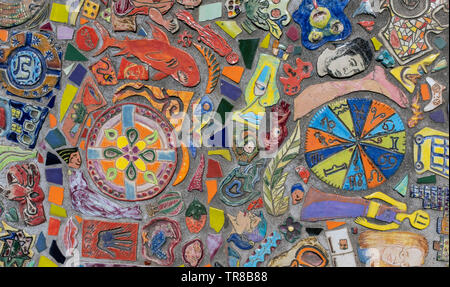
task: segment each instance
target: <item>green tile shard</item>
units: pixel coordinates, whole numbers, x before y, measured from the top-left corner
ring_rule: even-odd
[[[233,38],[234,38],[241,33],[242,33],[242,30],[235,21],[216,21],[215,23],[224,31]]]
[[[405,196],[407,191],[408,183],[408,175],[406,175],[394,188],[400,195]]]
[[[254,58],[256,54],[257,46],[258,48],[259,39],[255,38],[257,39],[240,39],[239,42],[239,48],[241,52],[244,62],[245,66],[247,69],[251,69]]]
[[[87,61],[88,59],[75,48],[72,44],[68,43],[64,59],[68,61]]]

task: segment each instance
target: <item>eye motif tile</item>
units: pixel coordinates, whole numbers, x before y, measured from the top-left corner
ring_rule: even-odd
[[[176,139],[172,126],[161,114],[152,107],[139,104],[128,104],[124,103],[113,106],[106,110],[94,123],[87,138],[86,164],[89,174],[101,192],[115,199],[126,201],[140,201],[151,198],[163,191],[175,172],[177,161]]]

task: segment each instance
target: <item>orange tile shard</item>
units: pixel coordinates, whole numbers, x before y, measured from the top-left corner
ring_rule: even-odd
[[[206,180],[205,182],[207,190],[208,198],[208,205],[210,202],[217,192],[218,189],[218,185],[217,180],[213,179],[215,180]]]
[[[326,221],[327,229],[330,230],[334,229],[347,223],[345,222],[340,222],[330,221]]]
[[[54,186],[50,186],[49,190],[48,199],[49,202],[59,205],[62,205],[64,197],[64,188],[62,187]]]
[[[240,83],[240,81],[242,77],[244,71],[244,67],[238,66],[227,66],[223,68],[222,73],[223,75],[237,83]]]

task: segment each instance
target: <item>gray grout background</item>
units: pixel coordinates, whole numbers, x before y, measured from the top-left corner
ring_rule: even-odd
[[[407,137],[405,158],[396,173],[384,184],[372,190],[349,192],[333,188],[320,180],[312,171],[308,184],[304,184],[294,170],[297,165],[307,166],[303,154],[306,128],[312,116],[318,109],[314,110],[306,116],[300,119],[302,144],[299,155],[285,169],[289,174],[285,185],[286,189],[285,195],[290,195],[290,189],[293,184],[301,182],[307,191],[312,186],[322,191],[349,196],[365,196],[376,191],[381,191],[394,198],[407,204],[409,212],[422,208],[422,200],[409,198],[409,191],[404,198],[392,189],[405,175],[409,174],[409,185],[415,183],[416,178],[432,174],[428,172],[419,176],[415,173],[413,162],[413,135],[424,127],[429,127],[443,131],[448,131],[448,67],[444,70],[431,74],[432,78],[447,86],[444,96],[444,105],[440,108],[446,111],[446,124],[439,124],[431,121],[426,112],[424,119],[413,129],[407,128],[407,121],[413,113],[409,108],[403,109],[384,96],[369,92],[356,92],[341,98],[361,97],[378,100],[393,107],[402,119],[406,129]],[[191,234],[186,228],[184,212],[194,198],[199,199],[208,210],[209,206],[221,209],[235,216],[240,210],[245,210],[249,203],[238,207],[229,207],[222,203],[218,192],[207,206],[207,194],[205,184],[203,193],[196,192],[188,193],[187,188],[200,160],[200,152],[205,155],[205,175],[207,168],[207,158],[212,158],[220,162],[224,177],[238,165],[231,150],[233,161],[229,162],[218,156],[207,156],[207,149],[198,150],[196,159],[191,157],[190,170],[184,181],[173,188],[172,184],[181,163],[181,150],[178,148],[179,162],[175,174],[163,193],[169,191],[180,191],[183,196],[185,208],[178,216],[171,218],[179,221],[182,231],[182,239],[174,251],[176,258],[173,266],[183,265],[181,253],[182,245],[195,238],[201,238],[205,247],[205,255],[200,265],[219,263],[228,267],[226,252],[226,240],[231,231],[231,225],[227,220],[220,233],[225,241],[211,263],[206,246],[207,233],[216,233],[209,225],[209,216],[206,224],[199,234]],[[195,58],[200,70],[201,80],[199,85],[191,89],[184,87],[170,77],[157,82],[145,81],[146,84],[178,90],[195,91],[193,100],[203,96],[207,81],[208,69],[203,56],[193,47],[183,48],[177,43],[179,35],[185,30],[192,33],[194,42],[198,34],[179,20],[180,29],[174,36],[167,31],[171,44],[188,52]],[[351,0],[344,11],[352,23],[352,33],[344,42],[360,37],[370,41],[388,22],[388,12],[379,13],[376,18],[363,14],[352,19],[351,15],[360,4],[360,0]],[[432,247],[433,240],[439,240],[440,235],[436,233],[436,219],[443,216],[441,211],[426,210],[431,216],[430,226],[423,231],[415,230],[406,220],[398,230],[412,231],[427,237],[429,250],[424,266],[447,266],[449,263],[436,261],[436,252]],[[245,12],[233,19],[228,19],[223,7],[222,18],[199,23],[203,25],[210,24],[212,28],[224,38],[239,55],[238,39],[263,38],[268,32],[258,29],[250,35],[244,31],[233,39],[215,24],[216,20],[235,20],[240,24],[246,19]],[[315,71],[317,58],[327,47],[331,47],[333,43],[327,43],[318,49],[311,51],[303,47],[300,57],[304,62],[312,62],[314,70],[310,78],[303,80],[301,84],[302,90],[311,85],[323,82],[336,80],[328,76],[320,78]],[[137,262],[115,261],[87,258],[81,258],[81,262],[118,263],[144,265],[144,259],[141,252],[142,244],[141,235],[142,227],[151,220],[146,213],[145,206],[156,201],[158,197],[138,203],[145,217],[139,224],[139,230],[137,250]],[[45,180],[45,165],[38,164],[41,175],[41,185],[46,195],[44,206],[47,218],[47,222],[35,227],[25,227],[26,232],[38,236],[41,231],[46,235],[48,248],[55,237],[47,235],[47,231],[50,206],[48,202],[48,186]],[[267,235],[278,228],[288,216],[292,216],[298,222],[302,203],[295,205],[290,204],[288,212],[278,218],[268,215],[264,208],[262,210],[267,221]],[[92,56],[101,44],[100,41],[98,47],[90,52],[83,52],[90,62],[81,62],[85,69],[106,55],[110,57],[118,74],[121,57],[112,57],[118,49],[112,48],[97,57]],[[258,48],[251,70],[245,69],[240,85],[243,93],[258,62],[259,55],[263,53],[272,55],[271,48],[274,39],[272,35],[269,49]],[[358,237],[366,228],[353,223],[353,219],[340,220],[346,221],[358,265],[362,266],[357,257],[356,251]],[[72,211],[66,165],[62,165],[65,176],[64,181],[65,194],[63,206],[69,214],[78,214],[84,219],[95,219]],[[294,97],[284,95],[282,83],[277,80],[277,85],[280,92],[280,99],[290,103],[291,114],[287,125],[290,136],[296,124],[293,120]],[[448,52],[449,32],[448,27],[439,37],[444,38],[448,45],[440,52],[432,43],[436,35],[429,33],[428,38],[435,52],[439,51],[442,55],[435,62],[444,57],[448,60]],[[111,24],[104,21],[99,15],[96,19],[105,26],[111,34],[120,39],[141,37],[134,33],[124,32],[113,33]],[[111,107],[113,93],[119,86],[132,81],[122,80],[116,86],[98,86]],[[270,259],[291,248],[292,244],[283,239],[280,244],[265,261],[261,266],[266,266]],[[69,77],[63,73],[61,84],[61,90],[57,91],[57,101],[52,113],[58,117],[59,103]],[[290,25],[295,25],[301,31],[299,25],[292,20],[288,26],[284,28],[280,43],[287,45],[301,45],[301,38],[294,43],[285,35]],[[303,226],[301,239],[308,237],[304,227],[320,227],[326,230],[325,220],[317,223],[300,222]],[[150,21],[147,16],[139,15],[137,19],[138,26],[144,27],[151,39],[151,31],[146,21]],[[365,20],[375,20],[374,30],[369,34],[357,22]],[[385,69],[389,80],[402,89],[411,101],[414,94],[409,94],[394,77]],[[360,79],[373,70],[375,65],[382,65],[374,60],[367,70],[350,79]],[[211,96],[217,108],[221,98],[219,83]],[[239,251],[242,265],[255,248],[244,252],[232,245],[233,249]],[[64,246],[62,240],[63,228],[67,219],[63,219],[57,241],[60,248],[64,253]],[[47,119],[40,133],[38,143],[44,139],[49,129],[49,124]],[[18,205],[0,196],[1,203],[7,211],[12,205],[18,209]],[[291,14],[297,9],[301,0],[291,0],[288,9]],[[234,110],[242,109],[245,105],[244,94],[234,104]],[[5,185],[8,166],[0,172],[0,185]],[[165,16],[172,15],[179,9],[185,8],[177,2]],[[133,97],[124,101],[143,103],[147,102],[143,97]],[[320,243],[328,250],[324,231],[318,237]],[[88,174],[83,172],[92,190],[98,190]],[[448,179],[437,176],[437,185],[448,185]],[[228,65],[223,57],[215,54],[222,68]],[[448,15],[440,11],[437,16],[448,24]],[[78,237],[78,248],[81,255],[81,226],[77,224],[79,228]],[[286,62],[295,67],[296,56],[291,55]],[[281,62],[276,78],[285,76]],[[24,228],[23,220],[11,225],[15,227]],[[350,232],[351,227],[358,227],[358,235],[354,235]],[[188,10],[198,19],[198,8]],[[68,41],[58,41],[64,52]],[[0,145],[12,145],[7,140],[0,138]],[[256,189],[262,190],[262,179],[256,185]],[[36,265],[39,259],[39,253],[34,249]],[[115,201],[123,206],[137,204]],[[418,83],[418,87],[426,81],[424,76]],[[72,62],[63,61],[63,69]],[[42,254],[50,258],[47,248]],[[241,56],[238,65],[245,66]],[[140,63],[137,59],[129,58],[133,63]],[[150,77],[157,71],[150,68]],[[115,221],[126,222],[136,222],[126,219]],[[218,2],[203,0],[203,4]],[[96,218],[97,220],[114,221],[108,219]],[[53,151],[47,143],[47,151]],[[81,170],[87,168],[84,161]],[[86,157],[82,151],[83,162]],[[100,12],[105,8],[102,3]],[[4,213],[0,220],[5,220]],[[93,26],[91,21],[86,25]],[[220,77],[228,81],[225,76]],[[375,57],[379,54],[374,51]],[[58,123],[60,130],[62,125]]]

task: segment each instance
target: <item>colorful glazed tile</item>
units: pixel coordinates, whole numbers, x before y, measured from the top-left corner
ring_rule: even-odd
[[[206,223],[207,215],[206,208],[201,202],[196,199],[194,199],[190,204],[187,209],[185,213],[185,222],[189,232],[194,233],[198,233],[202,230]]]
[[[291,188],[291,194],[292,204],[295,205],[299,203],[300,203],[304,196],[305,191],[301,183],[297,183],[299,184],[294,184]]]
[[[394,67],[396,63],[394,58],[392,57],[388,51],[383,49],[377,57],[376,60],[377,61],[382,63],[384,67],[388,68],[392,68]]]
[[[63,67],[63,71],[65,75],[69,75],[69,74],[72,70],[73,66],[74,68],[75,63],[71,63],[71,64],[64,68]]]
[[[428,39],[429,33],[440,34],[445,28],[435,14],[442,9],[446,10],[445,6],[446,4],[440,1],[423,0],[425,1],[414,2],[405,10],[404,5],[405,1],[392,1],[384,3],[383,10],[388,10],[390,14],[390,18],[385,27],[381,29],[378,35],[382,40],[384,45],[395,58],[400,65],[404,65],[419,58],[433,50],[433,46],[429,43]]]
[[[96,48],[98,44],[99,39],[95,31],[92,27],[88,26],[83,26],[77,30],[75,40],[77,45],[80,50],[85,51],[90,51]]]
[[[189,171],[190,165],[190,159],[188,149],[184,143],[180,141],[180,146],[182,150],[182,160],[180,168],[176,177],[175,178],[174,183],[173,181],[172,186],[175,186],[183,182],[187,175]]]
[[[47,154],[45,164],[46,166],[60,164],[61,162],[58,157],[54,154],[50,152],[47,152]]]
[[[62,207],[52,204],[51,203],[50,210],[50,215],[59,217],[66,218],[67,216],[67,211]]]
[[[68,111],[63,123],[62,129],[66,138],[70,145],[77,146],[80,137],[84,126],[90,114],[106,105],[106,101],[91,76],[89,76],[83,83],[72,102],[73,103]]]
[[[64,59],[68,61],[88,61],[88,59],[82,54],[70,43],[68,43],[67,46],[65,54]]]
[[[218,178],[223,176],[221,167],[219,162],[212,159],[208,159],[208,166],[207,171],[206,178]]]
[[[408,175],[406,175],[394,188],[394,190],[398,192],[398,193],[404,197],[406,195],[408,184]]]
[[[79,20],[81,26],[82,25],[83,25],[89,22],[89,19],[82,17],[80,17],[80,22]],[[109,20],[108,22],[110,22]]]
[[[57,245],[57,244],[56,240],[53,240],[49,250],[49,254],[55,259],[55,261],[63,265],[66,260],[66,258],[62,253]]]
[[[363,190],[377,186],[381,184],[395,173],[404,157],[406,140],[406,135],[403,123],[400,118],[391,107],[375,100],[357,99],[349,99],[335,102],[321,109],[313,118],[309,126],[311,130],[306,133],[310,135],[316,134],[321,144],[312,144],[316,141],[311,136],[307,137],[305,147],[305,156],[307,164],[318,177],[334,187],[349,190]],[[326,140],[325,135],[332,135],[338,138],[340,144],[332,147]],[[379,156],[392,158],[391,164],[384,164]],[[390,125],[392,129],[388,131],[382,128],[383,125]],[[361,144],[355,144],[355,138],[361,139]],[[345,111],[336,116],[336,110]],[[329,122],[335,123],[330,127]],[[384,149],[391,150],[386,153]],[[320,136],[323,131],[324,135]],[[366,157],[370,158],[369,162]]]
[[[434,185],[410,185],[410,198],[419,198],[423,200],[422,205],[424,209],[430,209],[440,211],[448,211],[449,194],[449,190],[448,186],[443,187]]]
[[[309,236],[316,236],[320,235],[320,234],[323,230],[322,228],[306,227],[305,229]]]
[[[427,66],[429,66],[438,58],[440,54],[439,53],[433,54],[427,56],[420,61],[410,65],[406,66],[399,66],[394,68],[389,71],[408,91],[409,93],[413,93],[415,89],[418,79],[422,78],[424,74],[428,73]]]
[[[37,267],[60,267],[50,259],[47,257],[43,255],[41,255],[39,259],[39,263],[38,263]]]
[[[364,15],[362,14],[369,15],[376,17],[376,15],[373,10],[372,7],[370,0],[361,0],[360,6],[356,9],[352,15],[353,18],[359,15]]]
[[[313,69],[311,62],[303,62],[300,58],[296,58],[296,63],[297,67],[294,69],[291,65],[287,63],[283,64],[283,68],[284,72],[289,76],[287,77],[280,77],[280,81],[283,85],[284,89],[284,94],[292,96],[298,94],[300,91],[301,87],[300,85],[303,79],[310,77]]]
[[[210,261],[212,261],[214,257],[215,256],[222,245],[223,243],[223,239],[221,235],[222,234],[208,234],[207,238],[206,243],[210,256]]]
[[[262,197],[258,197],[260,198],[254,200],[250,202],[247,208],[247,212],[248,211],[255,209],[263,208],[264,206],[264,201],[263,203]]]
[[[241,6],[243,1],[239,0],[225,0],[224,5],[225,8],[227,12],[227,17],[229,18],[233,18],[237,16],[241,13],[242,9],[242,7]]]
[[[302,43],[307,49],[314,50],[320,47],[330,41],[338,41],[346,39],[352,32],[351,24],[343,10],[347,5],[349,1],[347,0],[342,1],[338,0],[327,1],[319,0],[304,0],[300,5],[298,9],[293,13],[292,18],[301,26],[302,34],[301,33]]]
[[[132,32],[136,32],[137,28],[136,19],[136,15],[130,16],[119,16],[115,14],[117,13],[111,13],[111,22],[113,27],[113,31],[116,32],[125,32],[127,31]]]
[[[3,227],[2,233],[0,233],[0,266],[7,267],[23,267],[34,257],[33,247],[36,241],[36,235],[30,235],[23,230],[13,228],[2,221]]]
[[[234,38],[241,33],[242,33],[242,30],[235,21],[216,21],[215,23],[224,31],[233,38]]]
[[[343,228],[341,229],[326,231],[325,234],[330,250],[331,260],[335,267],[356,267],[355,255],[353,249],[348,232],[348,228]]]
[[[185,10],[179,10],[175,13],[178,19],[184,22],[190,27],[194,29],[200,34],[198,39],[208,46],[221,56],[225,58],[228,64],[234,65],[239,61],[239,57],[237,53],[235,53],[231,47],[225,39],[211,29],[210,25],[202,26],[195,21],[191,13]],[[220,3],[213,3],[214,5],[218,5]]]
[[[187,190],[190,192],[197,190],[198,191],[202,192],[203,190],[203,178],[205,163],[204,155],[202,153],[201,157],[200,162],[190,182]]]
[[[222,3],[220,2],[214,2],[216,3],[212,3],[199,6],[198,10],[199,16],[198,20],[199,22],[211,20],[218,18],[222,16]]]
[[[0,41],[5,42],[7,42],[9,34],[8,30],[2,29],[0,29]]]
[[[182,248],[182,257],[186,267],[198,267],[200,263],[204,256],[204,251],[203,242],[199,239],[193,239],[185,244]]]
[[[19,221],[19,216],[17,212],[16,208],[13,207],[9,209],[7,213],[5,213],[5,218],[7,222],[16,223]]]
[[[234,107],[234,105],[233,105],[223,98],[222,98],[217,108],[217,111],[216,111],[220,116],[222,120],[222,124],[224,124],[227,120],[227,116],[230,116],[231,112]],[[222,86],[221,87],[222,89]]]
[[[81,8],[83,4],[84,0],[73,0],[70,2],[69,11],[69,24],[73,26],[76,26],[76,22],[80,12]]]
[[[50,16],[49,20],[54,22],[67,23],[68,23],[69,14],[69,10],[66,4],[62,4],[56,3],[53,2],[50,14]]]
[[[105,9],[100,13],[100,17],[104,19],[106,22],[110,23],[111,21],[111,17],[112,11],[110,7],[109,7]]]
[[[52,203],[59,205],[61,205],[63,204],[64,194],[64,188],[62,187],[54,186],[52,185],[49,187],[48,200],[51,204]]]
[[[300,38],[298,29],[297,28],[295,25],[291,25],[287,32],[286,31],[286,35],[291,41],[295,42]]]
[[[55,30],[53,28],[51,22],[48,22],[40,26],[39,30],[43,31],[52,32]]]
[[[302,50],[301,46],[295,46],[293,52],[291,53],[295,56],[296,55],[300,55],[302,51]]]
[[[122,58],[117,79],[121,80],[125,79],[130,80],[148,80],[149,76],[147,68],[145,66],[128,61],[126,58]]]
[[[72,40],[74,32],[74,29],[71,28],[66,26],[60,25],[58,25],[57,28],[57,38],[60,40]]]
[[[205,93],[209,94],[213,92],[217,84],[220,74],[220,65],[211,49],[208,48],[200,45],[196,43],[193,43],[194,47],[202,54],[206,61],[208,66],[208,80]]]
[[[448,179],[449,177],[449,161],[446,159],[449,148],[449,134],[445,132],[440,131],[427,127],[421,130],[414,135],[414,163],[415,169],[418,174],[422,174],[426,171],[430,171],[434,173],[442,176]]]
[[[36,250],[40,253],[45,250],[47,249],[46,239],[42,231],[41,231],[36,242],[35,246]]]
[[[70,84],[67,84],[65,88],[64,93],[62,96],[59,113],[59,120],[61,123],[64,117],[65,117],[66,113],[74,98],[79,88],[75,86]]]
[[[98,84],[103,86],[104,85],[116,85],[118,82],[115,70],[113,65],[111,61],[108,57],[104,56],[102,59],[90,66],[90,68]]]
[[[440,123],[445,123],[445,116],[444,112],[440,109],[438,110],[436,110],[429,113],[429,117],[433,122]]]
[[[96,19],[96,18],[98,14],[100,5],[97,3],[90,0],[85,0],[82,9],[82,15],[87,18],[92,19]]]
[[[277,76],[277,72],[280,62],[278,58],[265,54],[260,54],[256,69],[255,69],[252,77],[250,80],[244,93],[246,104],[247,106],[243,109],[237,112],[233,113],[233,120],[248,125],[253,128],[258,129],[259,126],[262,119],[265,114],[265,108],[275,105],[278,101],[280,97],[276,82]]]
[[[214,208],[210,206],[209,209],[209,221],[210,227],[218,233],[219,233],[223,226],[224,226],[225,220],[225,216],[224,211],[220,209]]]
[[[77,65],[70,75],[68,79],[70,80],[78,86],[81,86],[81,84],[87,72],[87,70],[83,65],[79,64],[77,64]]]
[[[440,71],[444,69],[448,68],[448,64],[446,59],[441,59],[443,60],[438,61],[434,66],[431,71],[432,73]]]
[[[162,192],[173,176],[177,165],[176,142],[176,135],[171,124],[153,107],[141,104],[123,103],[112,106],[106,110],[96,120],[92,126],[87,137],[87,152],[86,161],[89,174],[99,189],[105,194],[118,200],[129,201],[139,201],[152,198]]]
[[[357,23],[362,27],[368,32],[370,33],[374,29],[375,21],[361,21]]]
[[[144,38],[148,36],[147,32],[141,27],[140,26],[137,32],[138,35],[144,37]]]
[[[419,178],[418,177],[416,183],[419,184],[435,184],[436,182],[436,175],[432,175],[428,176]]]
[[[63,236],[63,243],[66,250],[66,256],[74,256],[76,252],[75,249],[78,245],[77,235],[79,230],[77,226],[73,221],[73,217],[71,216],[66,222],[64,227]]]
[[[218,183],[216,179],[212,180],[205,180],[205,184],[207,189],[208,200],[207,203],[209,204],[217,192],[218,188]]]
[[[375,51],[379,51],[380,49],[383,45],[377,38],[378,37],[373,37],[372,36],[371,41],[374,47]]]
[[[52,217],[49,218],[48,231],[48,235],[51,236],[58,236],[59,231],[61,222],[60,220]]]
[[[242,95],[242,91],[240,88],[240,87],[234,85],[222,79],[220,81],[220,88],[221,94],[226,96],[232,100],[235,101]],[[227,108],[229,108],[228,105]],[[219,106],[220,108],[220,103]]]
[[[63,176],[62,169],[60,168],[47,168],[45,171],[46,178],[47,182],[56,184],[61,185],[63,185]]]
[[[431,101],[424,107],[424,112],[428,112],[433,110],[437,108],[439,106],[443,104],[443,91],[447,89],[446,86],[443,85],[437,82],[433,79],[430,77],[426,77],[426,81],[430,87],[430,89],[432,93],[431,97]]]
[[[217,149],[215,150],[208,150],[208,155],[219,155],[228,161],[231,161],[231,154],[229,150],[230,149]]]
[[[261,42],[259,47],[266,49],[269,47],[271,34],[269,33],[268,33]]]
[[[282,224],[278,226],[279,231],[282,233],[286,241],[290,243],[294,243],[296,240],[300,238],[302,226],[299,222],[295,221],[294,220],[290,215]]]
[[[238,66],[225,66],[222,70],[222,75],[223,75],[232,80],[236,83],[240,83],[242,76],[244,72],[244,67]]]
[[[147,206],[148,216],[154,216],[155,214],[167,216],[175,216],[179,214],[184,208],[184,202],[181,193],[174,191],[170,191],[161,196],[155,204],[151,204]]]
[[[188,91],[173,90],[147,85],[137,82],[134,83],[124,84],[116,90],[113,99],[113,103],[117,102],[132,96],[144,96],[151,104],[151,105],[163,113],[177,131],[181,130],[185,116],[189,107],[191,100],[194,96],[194,92]],[[173,97],[180,99],[174,101]]]
[[[59,89],[61,74],[61,53],[53,38],[48,33],[30,32],[18,32],[10,37],[10,46],[0,48],[0,81],[5,89],[7,94],[30,99],[38,99],[44,97],[50,97],[54,88]]]
[[[305,167],[303,166],[299,166],[295,168],[295,170],[298,174],[301,179],[302,179],[305,184],[307,184],[309,180],[310,174],[309,170]]]
[[[280,234],[275,230],[269,235],[263,243],[261,243],[259,247],[251,254],[247,260],[247,262],[243,264],[243,267],[258,267],[263,261],[264,263],[265,258],[271,255],[272,251],[280,244],[282,238]]]
[[[4,167],[13,162],[17,162],[22,161],[29,159],[36,158],[37,154],[38,154],[37,150],[33,151],[24,150],[18,147],[6,146],[4,146],[0,145],[0,172]]]
[[[181,240],[181,232],[179,223],[177,221],[166,218],[155,218],[143,227],[141,236],[142,238],[142,254],[145,259],[150,261],[150,262],[165,266],[169,266],[173,264],[175,260],[174,249]]]
[[[116,222],[110,222],[94,220],[84,220],[82,230],[82,247],[81,256],[89,258],[104,259],[115,260],[136,261],[137,241],[139,226],[137,223]]]
[[[239,48],[241,52],[245,65],[246,69],[251,69],[252,67],[253,60],[256,54],[257,49],[259,41],[259,39],[239,39]]]

